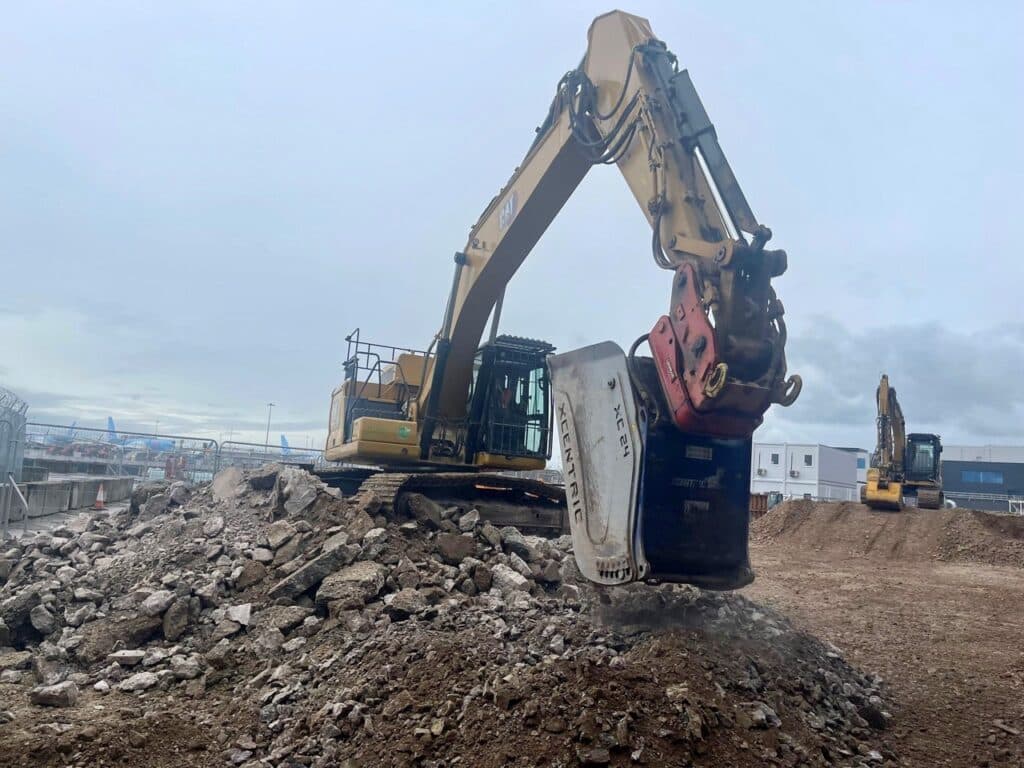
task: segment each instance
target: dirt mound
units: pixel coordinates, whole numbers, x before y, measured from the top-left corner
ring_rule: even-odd
[[[87,515],[67,527],[0,547],[0,765],[49,766],[135,765],[306,768],[402,766],[741,765],[877,766],[899,764],[885,731],[891,717],[880,681],[850,666],[835,648],[795,629],[785,618],[742,597],[682,587],[596,590],[581,580],[566,538],[551,541],[493,527],[471,508],[430,508],[416,519],[385,518],[375,497],[343,498],[300,470],[270,467],[258,472],[219,476],[211,486],[155,488],[122,516]]]
[[[858,503],[795,500],[782,503],[751,524],[752,540],[763,543],[784,540],[812,550],[829,551],[880,559],[957,561],[1009,566],[1024,567],[1024,518],[1013,517],[963,509],[922,510],[909,508],[899,512],[876,511]]]

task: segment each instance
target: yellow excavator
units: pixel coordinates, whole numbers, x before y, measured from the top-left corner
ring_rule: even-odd
[[[883,374],[876,393],[877,409],[877,442],[862,494],[862,501],[872,508],[898,510],[906,504],[929,509],[938,509],[944,506],[941,472],[941,440],[938,435],[922,433],[906,434],[905,419],[894,388],[890,386],[888,376]]]
[[[326,458],[363,468],[360,485],[396,511],[417,492],[440,501],[461,500],[476,504],[485,516],[557,529],[551,509],[569,520],[577,563],[586,578],[607,585],[641,580],[691,583],[712,588],[738,588],[753,580],[747,552],[751,436],[770,404],[790,405],[800,392],[800,378],[786,376],[784,311],[770,284],[788,266],[785,251],[765,249],[772,232],[757,222],[718,143],[716,132],[687,73],[644,19],[615,10],[593,21],[583,61],[559,80],[554,99],[522,163],[473,226],[465,247],[455,254],[453,283],[438,333],[426,350],[369,343],[357,331],[349,335],[343,382],[332,394]],[[548,342],[498,334],[506,285],[585,175],[595,165],[617,165],[652,228],[651,257],[672,276],[669,309],[627,351],[608,341],[559,355]],[[556,434],[562,453],[565,492],[522,476],[546,466]],[[574,290],[565,298],[604,311],[630,298],[610,289],[593,297]]]

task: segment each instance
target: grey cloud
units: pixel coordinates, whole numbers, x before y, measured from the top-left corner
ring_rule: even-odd
[[[875,413],[874,393],[881,373],[887,373],[898,392],[910,429],[957,436],[961,440],[1016,441],[1024,431],[1024,389],[1017,384],[1024,367],[1024,324],[977,332],[959,332],[934,323],[904,324],[852,330],[832,319],[820,317],[801,333],[791,336],[788,346],[790,369],[804,376],[804,391],[798,403],[777,415],[780,422],[821,425],[823,429],[867,426],[870,431]]]

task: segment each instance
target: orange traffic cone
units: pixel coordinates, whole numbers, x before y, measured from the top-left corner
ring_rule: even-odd
[[[98,488],[96,498],[93,507],[94,510],[105,510],[105,492],[103,484],[101,483]]]

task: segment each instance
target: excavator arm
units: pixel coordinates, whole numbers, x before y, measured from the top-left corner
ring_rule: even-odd
[[[506,285],[588,171],[596,164],[617,164],[653,229],[651,254],[657,266],[676,272],[672,300],[673,314],[657,325],[651,342],[664,354],[656,356],[662,375],[674,383],[669,403],[682,426],[738,435],[751,432],[770,402],[790,404],[799,392],[798,378],[785,379],[783,310],[769,283],[786,269],[786,253],[763,249],[772,232],[757,222],[719,145],[714,129],[686,71],[678,70],[675,56],[654,36],[646,19],[616,11],[597,18],[590,28],[588,49],[579,67],[563,76],[548,114],[523,162],[472,228],[466,247],[456,255],[456,275],[430,371],[419,397],[423,454],[427,454],[437,420],[456,421],[464,417],[473,358],[487,321],[503,296]],[[692,346],[682,352],[679,372],[669,348],[679,335],[693,334]],[[740,419],[709,420],[703,416],[715,410]]]
[[[864,502],[875,509],[899,509],[902,505],[906,441],[905,419],[894,388],[890,384],[888,376],[883,374],[876,392],[877,415],[876,422],[877,435],[876,448],[871,458],[871,467],[867,474],[864,496]]]
[[[764,248],[772,232],[757,222],[719,145],[714,128],[689,77],[643,18],[616,11],[596,18],[589,31],[587,51],[580,65],[560,79],[550,108],[525,159],[474,226],[464,249],[456,254],[455,280],[416,405],[421,461],[451,450],[452,441],[438,438],[465,423],[475,355],[489,317],[497,321],[506,285],[588,171],[596,165],[617,165],[653,230],[648,257],[672,275],[669,309],[626,355],[617,345],[606,343],[549,358],[577,560],[586,576],[609,585],[648,577],[733,588],[752,579],[746,550],[750,439],[770,404],[790,405],[800,392],[800,377],[786,378],[784,310],[770,283],[786,269],[786,253]],[[648,359],[635,354],[645,341],[652,352]]]

